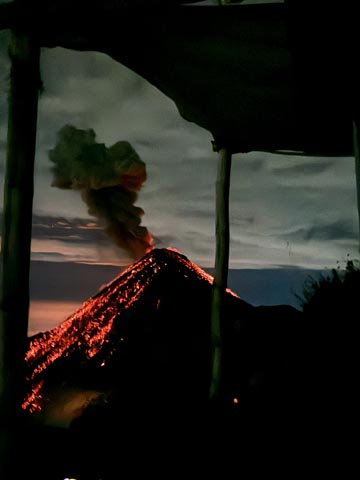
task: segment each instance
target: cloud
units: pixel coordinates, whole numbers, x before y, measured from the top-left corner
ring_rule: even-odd
[[[0,174],[3,175],[4,175],[5,171],[6,155],[6,141],[0,139]]]
[[[286,234],[282,234],[282,238],[289,240],[303,241],[322,240],[331,241],[344,239],[356,241],[358,238],[358,231],[354,223],[349,219],[339,220],[329,223],[317,224],[302,226],[298,227],[296,230]]]
[[[104,232],[103,228],[98,224],[89,218],[74,218],[72,219],[59,216],[41,215],[34,213],[32,219],[32,238],[33,242],[37,240],[54,240],[74,244],[78,243],[85,244],[100,244],[105,242],[108,243],[108,239]],[[3,212],[0,210],[0,232],[2,227],[2,222]]]
[[[92,262],[96,263],[101,261],[101,252],[95,247],[90,244],[85,244],[66,243],[56,240],[49,240],[36,240],[32,241],[31,259],[36,260],[56,262],[64,262],[66,261],[75,263],[88,262]],[[114,254],[113,259],[115,265],[117,257]]]
[[[255,224],[256,222],[256,217],[252,215],[247,215],[241,212],[237,212],[234,214],[230,213],[230,217],[229,217],[231,226],[232,225],[236,225],[248,227]]]
[[[269,154],[258,152],[250,152],[246,154],[237,154],[233,155],[232,166],[232,170],[240,171],[245,173],[246,172],[250,172],[254,173],[259,172],[265,168],[267,163],[266,161]]]
[[[32,229],[32,239],[47,239],[60,240],[65,242],[78,243],[100,243],[104,241],[105,236],[103,228],[95,222],[92,222],[87,219],[69,219],[62,217],[42,216],[34,214],[33,216]]]
[[[164,137],[163,132],[164,126],[168,131],[172,126],[176,132],[178,112],[175,105],[154,87],[130,70],[103,53],[95,52],[80,52],[60,48],[44,49],[42,54],[43,76],[45,91],[40,100],[39,107],[39,125],[43,117],[52,118],[56,130],[66,123],[73,123],[84,129],[93,128],[106,143],[110,144],[116,142],[120,133],[123,138],[127,138],[135,147],[137,141],[146,143],[150,136]]]
[[[154,237],[154,247],[159,248],[166,248],[175,244],[176,242],[176,237],[169,235],[171,234],[166,234],[164,235],[158,235]]]
[[[28,336],[34,335],[37,333],[46,331],[54,328],[64,321],[80,307],[83,301],[49,301],[35,300],[30,303],[29,315]]]
[[[87,298],[96,294],[102,285],[110,281],[122,271],[123,267],[118,266],[82,264],[70,262],[55,262],[48,260],[37,261],[32,258],[30,273],[30,294],[33,301],[37,300],[60,301],[85,301]]]
[[[99,142],[111,146],[120,138],[128,141],[146,165],[147,177],[141,188],[141,206],[146,213],[141,217],[154,237],[155,246],[173,246],[203,265],[213,265],[215,248],[215,195],[218,155],[212,151],[211,136],[207,131],[183,119],[172,101],[147,82],[106,55],[93,52],[76,52],[59,48],[42,50],[41,67],[45,90],[39,101],[34,201],[33,258],[51,259],[56,261],[130,263],[130,255],[112,243],[101,230],[102,226],[94,215],[90,215],[79,191],[50,187],[53,179],[47,152],[55,146],[57,133],[64,124],[72,124],[83,130],[93,129]],[[256,152],[233,155],[230,200],[231,239],[230,264],[237,266],[252,263],[266,268],[270,265],[330,265],[349,252],[357,254],[356,230],[358,226],[354,165],[353,158],[314,158]],[[0,90],[0,142],[5,143],[8,75],[5,47],[1,36],[0,41],[0,85],[6,87]],[[5,162],[5,150],[1,149],[0,165]],[[83,228],[87,222],[96,223],[96,227]]]
[[[274,167],[272,170],[275,175],[285,175],[283,176],[302,175],[306,176],[309,175],[315,175],[326,171],[335,164],[333,159],[324,159],[321,161],[313,161],[309,163],[303,160],[299,164],[293,165],[289,165],[282,167]]]
[[[146,169],[145,164],[140,158],[129,142],[120,140],[108,148],[104,144],[95,142],[95,132],[91,129],[83,130],[70,125],[65,125],[58,132],[57,144],[49,153],[49,158],[53,165],[53,186],[63,189],[72,189],[80,191],[83,199],[87,205],[89,214],[95,216],[108,234],[118,246],[130,253],[135,258],[139,258],[152,248],[152,238],[146,227],[140,226],[143,210],[133,204],[137,199],[138,193],[146,179]]]
[[[103,227],[91,218],[70,218],[62,216],[42,215],[34,213],[32,227],[31,259],[36,260],[55,262],[75,262],[98,263],[113,265],[127,265],[133,260],[130,255],[114,244],[104,230]],[[2,226],[2,213],[0,210],[0,234]],[[165,243],[161,242],[161,246],[169,246]]]

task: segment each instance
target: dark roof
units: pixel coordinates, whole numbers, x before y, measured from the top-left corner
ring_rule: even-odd
[[[145,15],[137,9],[110,9],[92,8],[78,11],[65,9],[62,13],[47,16],[48,21],[26,23],[22,28],[31,29],[43,47],[59,46],[79,50],[91,50],[104,52],[145,78],[173,100],[182,116],[209,131],[218,146],[228,146],[234,153],[255,150],[273,151],[286,150],[299,151],[306,155],[343,156],[353,155],[353,137],[352,124],[359,116],[359,75],[356,67],[357,49],[354,6],[346,1],[333,6],[319,0],[312,2],[291,0],[283,4],[237,5],[217,8],[202,6],[174,6],[170,8],[148,8]]]

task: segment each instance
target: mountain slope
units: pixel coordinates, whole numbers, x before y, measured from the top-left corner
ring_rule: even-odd
[[[146,391],[148,397],[158,399],[176,393],[177,402],[183,402],[189,390],[193,391],[192,402],[206,399],[209,379],[210,314],[212,285],[212,277],[182,255],[169,249],[153,249],[84,303],[82,307],[56,328],[32,338],[26,357],[29,389],[23,405],[24,409],[32,413],[43,412],[64,389],[78,389],[104,393],[119,389],[134,392],[139,390]],[[256,308],[247,303],[228,290],[224,317],[225,355],[224,360],[228,363],[227,370],[231,371],[243,358],[235,359],[248,351],[255,363],[259,363],[266,349],[255,359],[255,352],[259,353],[262,334],[272,335],[271,331],[286,335],[289,328],[294,331],[299,325],[289,320],[299,312],[289,307]],[[236,376],[229,383],[234,384]],[[248,349],[253,343],[252,352]]]
[[[24,408],[31,412],[40,411],[48,394],[48,390],[58,384],[105,389],[111,386],[114,364],[117,368],[124,369],[117,361],[123,351],[136,350],[143,348],[146,352],[151,344],[151,352],[161,348],[161,342],[169,343],[169,338],[182,349],[181,343],[186,343],[190,332],[207,343],[209,338],[209,312],[212,277],[180,254],[168,249],[154,249],[108,284],[97,294],[85,302],[82,307],[56,328],[32,338],[26,357],[29,383],[31,390],[24,402]],[[245,309],[252,308],[229,291],[228,298]]]

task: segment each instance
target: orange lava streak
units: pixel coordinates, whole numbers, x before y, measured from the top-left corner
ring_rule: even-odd
[[[41,411],[42,407],[40,403],[41,398],[42,400],[42,394],[41,396],[40,391],[43,385],[44,381],[42,380],[39,382],[34,386],[33,387],[31,392],[28,396],[24,401],[22,405],[22,407],[24,410],[28,409],[32,413],[37,411]]]

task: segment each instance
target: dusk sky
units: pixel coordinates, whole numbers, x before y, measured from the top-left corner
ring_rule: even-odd
[[[215,250],[215,191],[217,154],[212,151],[211,133],[183,119],[172,101],[145,80],[104,54],[93,52],[78,52],[59,48],[43,49],[41,53],[41,72],[44,90],[39,100],[38,131],[35,170],[35,183],[32,258],[34,263],[43,262],[42,276],[61,263],[68,269],[68,285],[72,282],[71,270],[74,264],[108,265],[118,267],[127,265],[133,260],[106,235],[94,216],[90,215],[79,191],[52,187],[53,176],[48,152],[55,147],[58,131],[66,124],[80,129],[94,129],[96,141],[110,147],[119,141],[128,141],[146,166],[147,177],[134,204],[144,210],[140,223],[153,235],[155,247],[174,247],[200,266],[210,268],[214,266]],[[354,158],[314,158],[252,152],[233,156],[231,177],[230,214],[230,269],[325,269],[334,267],[348,257],[358,257],[358,218],[357,214]],[[60,286],[57,298],[49,298],[44,280],[43,298],[38,294],[31,305],[30,332],[52,327],[69,314],[83,301],[81,287],[78,296],[62,298]],[[9,33],[0,31],[0,206],[2,210],[7,128],[7,95],[9,80],[9,65],[6,55]],[[109,280],[117,268],[109,270]]]

